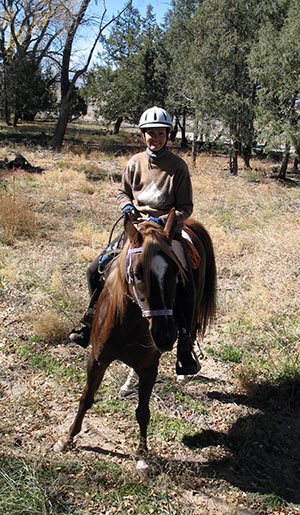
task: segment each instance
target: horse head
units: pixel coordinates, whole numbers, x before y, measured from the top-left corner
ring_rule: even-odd
[[[147,318],[149,323],[149,328],[153,341],[160,352],[171,350],[177,337],[177,329],[173,314],[178,276],[183,273],[181,266],[171,247],[172,241],[176,226],[175,209],[171,209],[164,228],[159,227],[155,222],[145,222],[138,230],[125,214],[124,226],[130,243],[127,251],[126,268],[126,276],[130,294],[140,308],[143,316]]]

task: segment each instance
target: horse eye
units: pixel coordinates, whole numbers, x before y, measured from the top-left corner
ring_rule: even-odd
[[[142,281],[143,277],[142,270],[143,269],[137,268],[134,273],[135,279],[138,281]]]

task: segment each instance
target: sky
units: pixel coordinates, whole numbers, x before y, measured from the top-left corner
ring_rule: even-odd
[[[170,8],[170,0],[133,0],[133,7],[137,9],[142,16],[146,15],[148,4],[152,5],[154,15],[158,24],[163,24],[164,16]],[[73,62],[75,65],[82,62],[87,54],[91,46],[91,42],[96,29],[94,29],[90,26],[88,30],[86,26],[78,33],[76,40],[76,51],[73,57]],[[107,11],[105,18],[107,22],[115,15],[123,9],[126,4],[126,0],[105,0],[105,3]],[[91,9],[88,11],[89,15],[100,17],[103,12],[103,5],[102,0],[95,0],[91,5]],[[101,46],[98,44],[94,52],[90,67],[96,62],[99,62],[99,54],[101,54]]]
[[[170,7],[170,2],[167,0],[152,0],[146,1],[148,0],[133,0],[133,7],[139,11],[141,15],[145,15],[147,10],[147,5],[151,4],[153,8],[153,12],[156,18],[157,23],[159,24],[163,22],[163,19],[166,12]],[[109,14],[111,13],[115,14],[122,9],[126,2],[122,0],[106,0],[106,6]]]

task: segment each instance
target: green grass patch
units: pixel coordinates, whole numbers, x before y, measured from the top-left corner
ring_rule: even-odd
[[[218,357],[225,362],[238,363],[242,362],[242,358],[244,353],[244,349],[238,346],[227,344],[223,344],[220,349],[217,353]]]
[[[191,397],[180,392],[176,392],[175,395],[176,405],[179,405],[183,410],[188,409],[193,410],[196,414],[201,415],[207,413],[206,409],[196,400]]]
[[[155,438],[165,439],[168,441],[182,442],[181,441],[184,435],[196,429],[196,426],[192,424],[189,424],[183,420],[163,415],[157,411],[152,410],[150,422],[149,427],[149,434],[151,433]]]
[[[53,376],[60,379],[72,379],[75,381],[83,382],[83,380],[86,376],[86,372],[81,370],[76,366],[69,364],[63,364],[46,353],[35,353],[34,345],[23,345],[17,347],[15,351],[17,355],[25,359],[28,365],[38,369],[44,372],[45,374]]]
[[[163,477],[158,482],[150,480],[141,482],[137,476],[122,472],[121,468],[117,465],[100,460],[95,460],[92,465],[74,461],[67,458],[63,461],[49,460],[41,462],[2,456],[0,467],[0,512],[9,515],[28,515],[67,514],[78,515],[84,513],[118,513],[129,513],[138,515],[175,513],[181,502],[176,498],[172,498],[168,484]]]

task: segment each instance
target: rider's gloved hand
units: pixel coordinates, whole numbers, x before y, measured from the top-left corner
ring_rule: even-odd
[[[161,220],[159,218],[153,217],[149,217],[148,220],[152,221],[158,224],[158,225],[162,225]]]
[[[137,211],[136,210],[132,204],[127,204],[122,210],[123,215],[125,212],[131,216],[132,217],[136,217],[137,213]]]

